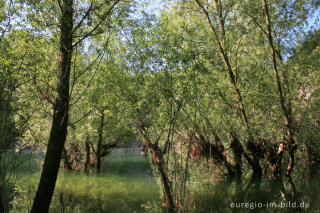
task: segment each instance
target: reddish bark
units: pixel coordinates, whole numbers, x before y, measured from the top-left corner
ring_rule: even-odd
[[[282,160],[282,158],[284,150],[284,145],[285,144],[281,143],[278,148],[276,144],[272,144],[267,147],[266,150],[266,159],[270,168],[272,172],[272,178],[277,178],[281,176]]]
[[[155,164],[160,175],[163,186],[164,191],[164,195],[165,195],[163,203],[164,207],[167,207],[169,212],[173,212],[176,207],[175,207],[172,193],[171,184],[171,183],[167,175],[166,168],[163,157],[163,150],[159,147],[157,143],[152,143],[150,138],[147,132],[144,124],[142,120],[140,118],[139,123],[139,130],[143,137],[143,148],[145,152],[148,152],[149,150],[152,155],[152,160],[153,164]]]

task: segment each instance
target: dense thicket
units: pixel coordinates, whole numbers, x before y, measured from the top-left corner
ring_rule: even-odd
[[[56,2],[42,1],[6,1],[1,5],[0,28],[0,161],[2,168],[10,162],[4,160],[8,154],[31,153],[41,156],[46,151],[40,183],[31,212],[48,212],[59,168],[100,173],[104,156],[114,147],[123,147],[141,144],[144,154],[149,157],[153,172],[159,176],[163,191],[163,204],[169,211],[188,208],[188,183],[192,182],[197,165],[209,162],[213,172],[209,176],[217,179],[226,178],[240,180],[249,173],[259,180],[263,175],[272,179],[281,178],[283,172],[288,178],[306,169],[305,177],[309,179],[316,175],[319,165],[320,115],[320,71],[319,26],[314,16],[319,10],[317,2],[309,1],[238,1],[232,0],[196,1],[168,1],[168,7],[163,7],[161,13],[151,14],[140,2],[117,1],[87,1],[60,0]],[[0,204],[3,193],[3,185],[0,185]],[[0,180],[6,180],[6,173],[2,172]],[[0,211],[8,207],[0,205]]]

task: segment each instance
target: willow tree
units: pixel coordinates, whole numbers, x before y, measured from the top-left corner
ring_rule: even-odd
[[[311,31],[301,42],[301,44],[297,45],[294,50],[294,54],[288,59],[287,66],[291,68],[291,74],[289,79],[291,83],[291,93],[293,97],[292,102],[294,107],[295,117],[295,127],[296,125],[295,134],[296,139],[300,144],[299,149],[303,155],[304,161],[300,162],[298,169],[299,171],[303,170],[305,174],[306,180],[309,180],[317,175],[318,165],[320,157],[318,152],[319,148],[319,142],[320,134],[319,127],[320,129],[319,116],[320,92],[319,87],[320,77],[317,73],[319,72],[319,62],[320,52],[319,48],[320,34],[319,30]]]
[[[243,95],[240,89],[239,83],[237,83],[237,72],[238,70],[236,58],[234,63],[230,57],[237,58],[237,55],[231,55],[232,46],[230,42],[235,42],[235,35],[231,31],[234,22],[233,15],[229,10],[234,8],[237,4],[234,2],[227,2],[216,0],[210,3],[208,2],[203,2],[199,0],[195,0],[195,3],[199,11],[203,16],[204,21],[207,22],[207,25],[210,31],[210,35],[213,40],[221,59],[225,67],[224,69],[228,77],[229,83],[233,93],[234,99],[236,103],[235,107],[240,115],[239,117],[243,124],[243,128],[246,133],[247,137],[245,144],[248,154],[243,150],[239,156],[243,155],[252,168],[253,172],[256,176],[262,176],[262,169],[259,161],[260,159],[260,153],[259,146],[253,134],[253,129],[250,123],[250,119],[243,99]],[[237,143],[237,147],[241,147],[241,144]],[[237,159],[241,160],[241,157]]]
[[[13,142],[14,136],[14,124],[12,118],[13,114],[12,105],[11,107],[13,82],[12,75],[10,67],[10,62],[5,59],[0,59],[0,138],[1,136],[0,143],[0,167],[1,171],[0,178],[1,182],[0,187],[0,212],[4,212],[5,207],[4,206],[3,192],[4,184],[7,178],[6,163],[7,162],[3,159],[7,156],[4,155],[10,150],[10,145],[11,147]]]
[[[182,20],[179,28],[184,29],[181,35],[189,34],[196,41],[193,54],[198,54],[199,59],[195,60],[191,58],[186,59],[198,64],[196,69],[205,72],[209,78],[201,80],[207,84],[211,84],[210,93],[204,97],[212,97],[213,114],[208,116],[216,119],[211,119],[211,124],[218,122],[227,124],[224,128],[233,130],[237,134],[240,141],[244,142],[245,148],[238,159],[240,164],[243,155],[256,175],[261,176],[262,172],[260,163],[266,160],[274,176],[280,175],[282,153],[289,152],[289,165],[287,171],[287,175],[291,174],[294,165],[295,135],[297,128],[297,117],[293,112],[299,107],[293,104],[296,100],[292,86],[295,81],[290,77],[291,73],[284,56],[290,55],[290,50],[299,36],[303,35],[301,28],[305,22],[312,4],[305,1],[298,1],[294,3],[279,2],[223,1],[216,0],[208,1],[194,0],[196,1],[176,1],[170,9],[174,15]],[[187,41],[188,37],[181,41],[182,47]],[[190,34],[194,28],[197,33]],[[216,135],[223,135],[222,130]],[[239,145],[238,150],[243,148]]]
[[[284,152],[289,153],[289,161],[286,175],[290,176],[293,170],[295,162],[295,151],[297,147],[296,138],[295,134],[300,131],[298,126],[296,110],[299,106],[295,104],[297,98],[293,94],[297,88],[294,88],[294,82],[298,80],[291,77],[295,71],[288,64],[284,58],[285,55],[291,55],[290,51],[296,44],[299,38],[303,36],[305,30],[304,27],[309,16],[312,16],[312,11],[316,9],[317,4],[313,2],[305,1],[278,2],[262,0],[261,2],[247,2],[240,5],[240,13],[259,30],[263,38],[259,45],[264,46],[266,42],[269,46],[269,50],[265,56],[265,60],[270,62],[271,66],[266,66],[267,70],[272,70],[273,80],[274,85],[272,90],[277,95],[278,115],[284,123],[279,123],[283,139],[278,142],[278,147],[269,142],[269,145],[275,146],[273,148],[267,147],[267,160],[270,167],[273,172],[273,176],[277,176],[281,175],[282,156]],[[262,64],[263,62],[257,62]]]

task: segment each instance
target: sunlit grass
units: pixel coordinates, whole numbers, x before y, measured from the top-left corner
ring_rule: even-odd
[[[142,205],[155,200],[160,200],[158,187],[154,184],[149,184],[149,173],[148,162],[144,159],[136,155],[129,154],[125,155],[106,159],[103,168],[102,174],[87,174],[83,172],[71,172],[60,170],[56,185],[54,196],[50,208],[50,212],[144,212]],[[19,179],[17,190],[19,194],[12,203],[14,206],[13,212],[27,212],[31,209],[32,202],[40,176],[40,171],[27,173]]]
[[[142,157],[136,153],[126,153],[122,154],[112,155],[106,158],[103,165],[102,173],[97,175],[93,172],[88,174],[81,172],[60,170],[56,185],[55,191],[50,209],[51,213],[61,212],[68,213],[89,213],[104,212],[117,213],[146,212],[155,213],[162,212],[161,205],[162,201],[160,197],[161,187],[155,183],[161,183],[158,176],[150,184],[150,171],[148,159]],[[261,184],[254,183],[249,186],[250,178],[244,177],[240,182],[236,181],[230,182],[226,180],[214,178],[212,169],[210,170],[209,163],[205,168],[199,167],[197,163],[191,169],[187,195],[183,206],[193,213],[204,212],[248,212],[246,208],[240,209],[234,209],[230,208],[230,202],[273,202],[280,203],[282,199],[279,187],[272,189],[270,184],[267,178],[263,178]],[[31,207],[40,176],[40,171],[33,168],[31,169],[23,169],[20,173],[16,190],[16,195],[12,203],[14,209],[10,212],[19,213],[29,212]],[[306,186],[301,179],[295,178],[297,186],[296,198],[298,202],[309,202],[311,207],[307,212],[318,212],[319,206],[319,186],[318,182],[309,182]],[[269,209],[255,209],[255,212],[285,212],[286,209],[277,208]],[[284,178],[283,183],[288,196],[290,196],[291,190],[287,179]],[[30,168],[31,163],[27,162]]]

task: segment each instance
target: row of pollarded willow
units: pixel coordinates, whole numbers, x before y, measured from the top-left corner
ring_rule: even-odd
[[[259,3],[250,3],[247,5],[236,2],[221,1],[217,0],[211,3],[205,3],[199,0],[194,0],[200,10],[209,26],[214,40],[218,50],[225,65],[225,69],[229,77],[229,81],[234,93],[237,104],[237,107],[241,113],[241,116],[243,123],[248,135],[248,139],[246,139],[246,147],[250,154],[250,157],[245,156],[248,162],[252,167],[254,173],[260,176],[263,174],[259,163],[258,148],[261,145],[256,142],[251,132],[249,119],[247,115],[240,90],[235,80],[234,68],[232,67],[228,51],[226,47],[227,43],[225,28],[226,29],[225,24],[228,24],[228,14],[239,14],[236,10],[231,12],[230,11],[236,6],[241,8],[250,7],[259,7]],[[255,17],[252,14],[248,16],[254,19],[254,24],[258,26],[263,32],[267,40],[270,47],[271,53],[270,61],[272,61],[275,80],[277,86],[274,92],[278,95],[279,103],[283,116],[285,129],[284,138],[284,142],[281,143],[277,152],[268,152],[269,157],[268,158],[270,167],[273,171],[273,176],[279,176],[281,171],[282,152],[286,151],[290,155],[290,160],[286,175],[290,176],[293,169],[294,163],[294,156],[296,145],[293,138],[294,136],[294,131],[291,103],[289,93],[286,97],[283,92],[283,87],[289,90],[287,72],[282,70],[283,77],[282,81],[279,72],[279,61],[283,62],[281,57],[280,50],[277,50],[274,44],[273,34],[276,34],[272,30],[270,18],[271,19],[267,1],[263,0],[260,4],[262,9],[259,17]],[[259,23],[264,19],[265,19],[265,23]],[[246,11],[246,15],[250,13],[250,11]],[[219,30],[215,28],[219,26]],[[284,66],[282,69],[286,69]]]
[[[265,49],[265,42],[268,42],[267,31],[258,27],[269,25],[265,22],[266,14],[261,14],[257,17],[246,14],[253,12],[248,10],[240,14],[238,6],[232,13],[233,1],[226,7],[226,1],[204,6],[202,1],[197,1],[198,9],[195,13],[195,4],[185,4],[170,8],[161,18],[160,29],[144,26],[136,26],[133,31],[134,37],[133,42],[127,42],[138,54],[131,53],[130,68],[132,72],[136,74],[133,78],[138,82],[132,86],[125,86],[132,89],[131,94],[127,97],[138,110],[135,118],[145,145],[153,156],[155,164],[162,162],[159,168],[163,168],[163,159],[165,159],[165,172],[159,172],[161,176],[166,175],[162,180],[170,209],[177,208],[182,205],[176,192],[170,191],[176,189],[175,176],[170,174],[170,161],[178,164],[174,158],[176,149],[180,149],[178,155],[184,155],[185,163],[181,159],[180,165],[188,162],[189,156],[196,159],[198,155],[211,157],[219,163],[225,165],[228,175],[241,177],[243,169],[242,156],[248,161],[255,175],[262,176],[260,161],[266,160],[269,164],[273,176],[278,176],[281,171],[281,156],[285,149],[292,156],[294,149],[289,150],[287,136],[282,143],[283,135],[286,135],[289,127],[281,120],[287,117],[281,109],[281,99],[286,99],[285,111],[290,111],[290,94],[286,90],[286,96],[282,93],[282,86],[275,87],[277,80],[287,89],[292,85],[290,80],[281,82],[280,76],[271,74],[267,72],[272,69],[272,60],[270,56],[269,49]],[[249,28],[245,30],[237,22],[234,26],[228,12],[232,15],[243,15],[236,20],[251,20],[251,25],[244,25]],[[171,126],[171,118],[166,116],[170,107],[178,112],[175,125]],[[239,33],[244,37],[243,43],[234,41],[232,37]],[[242,52],[233,53],[233,43],[238,43]],[[261,11],[265,10],[262,3],[250,5]],[[266,89],[260,92],[260,83],[266,85]],[[204,23],[209,24],[209,29],[212,37],[207,34],[207,27]],[[254,68],[259,70],[249,70],[252,64],[259,64]],[[230,152],[224,147],[230,140]],[[282,67],[283,79],[289,79],[283,71]],[[240,141],[247,141],[244,149]],[[255,100],[250,100],[250,95],[256,95]],[[187,166],[183,166],[184,171],[190,172]],[[172,137],[165,137],[166,133],[172,133]],[[168,179],[175,187],[168,186]],[[171,196],[176,202],[172,207]],[[249,71],[256,72],[252,78]],[[182,142],[185,147],[181,151],[180,146]],[[276,53],[280,59],[280,48]],[[217,14],[216,19],[212,18],[212,14]],[[256,57],[263,55],[262,61]],[[293,168],[291,163],[287,173]],[[264,96],[270,97],[270,100],[266,100]],[[253,39],[258,36],[259,42]],[[247,81],[251,80],[250,84],[246,86]],[[153,36],[155,32],[161,36]],[[258,82],[261,78],[266,81]],[[260,119],[265,123],[258,123]],[[201,14],[204,14],[204,22]],[[249,52],[246,57],[245,51]],[[163,96],[158,94],[164,92]],[[169,104],[172,100],[174,104]],[[192,147],[187,146],[192,143]],[[240,5],[244,7],[249,5]]]
[[[229,60],[227,53],[224,47],[226,42],[225,33],[225,28],[224,24],[225,22],[222,13],[222,4],[220,0],[215,1],[217,13],[218,13],[220,30],[221,35],[219,36],[212,22],[208,12],[199,0],[196,0],[196,2],[201,9],[208,23],[214,38],[218,47],[220,53],[225,65],[228,74],[229,80],[231,86],[234,91],[235,97],[237,101],[237,106],[240,110],[243,123],[249,137],[246,143],[247,150],[251,153],[249,158],[248,155],[244,155],[249,163],[252,167],[254,173],[258,176],[262,176],[262,169],[259,162],[259,158],[257,154],[258,150],[257,145],[252,136],[250,132],[250,128],[249,123],[244,105],[242,100],[242,96],[238,87],[235,81],[234,72]],[[218,39],[221,38],[222,42]]]

